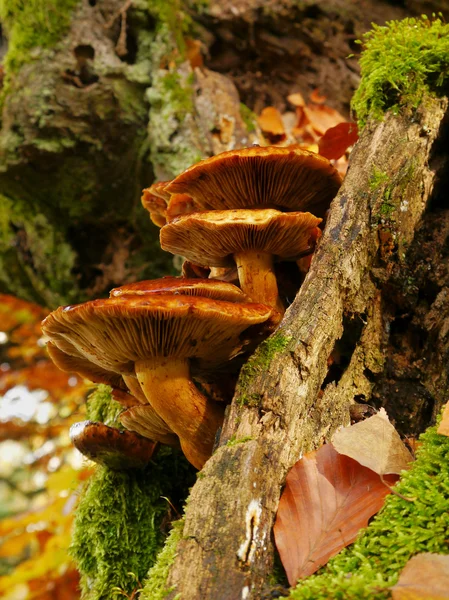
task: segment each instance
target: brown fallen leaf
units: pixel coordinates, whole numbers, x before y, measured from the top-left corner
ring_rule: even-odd
[[[287,100],[293,105],[297,107],[304,107],[306,103],[301,93],[300,92],[296,92],[287,96]]]
[[[327,98],[327,97],[321,94],[320,93],[318,89],[314,89],[310,95],[309,98],[310,102],[314,103],[315,104],[324,104]]]
[[[386,411],[382,408],[377,414],[365,420],[348,427],[343,428],[336,432],[332,439],[332,443],[338,453],[348,456],[382,476],[386,474],[399,474],[403,470],[408,468],[413,459],[412,455],[406,448],[394,426],[390,423]]]
[[[357,124],[346,122],[345,123],[341,123],[327,130],[318,142],[319,150],[319,154],[329,159],[338,159],[344,155],[347,149],[355,143],[358,139],[358,133]]]
[[[432,553],[422,553],[416,555],[410,559],[402,571],[400,575],[398,583],[391,589],[393,600],[449,600],[449,556],[440,555]]]
[[[369,518],[380,510],[389,491],[378,475],[347,456],[338,454],[330,443],[308,454],[295,464],[288,474],[284,491],[281,497],[274,527],[275,542],[291,586],[300,578],[307,577],[316,571],[343,548],[354,541],[360,529],[367,526]],[[397,476],[389,476],[388,481],[391,485],[397,480]]]
[[[262,131],[271,143],[277,143],[286,139],[285,129],[280,112],[274,107],[265,107],[262,111],[257,120]]]
[[[323,104],[309,104],[303,108],[304,113],[315,132],[319,135],[323,135],[328,129],[346,121],[346,119],[336,110]]]
[[[437,430],[437,433],[441,435],[449,436],[449,401],[445,406],[443,412],[441,421]]]

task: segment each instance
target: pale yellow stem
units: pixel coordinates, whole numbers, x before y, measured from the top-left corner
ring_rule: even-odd
[[[135,363],[135,369],[138,380],[149,402],[160,416],[175,433],[179,436],[182,449],[187,458],[196,468],[200,469],[211,454],[217,430],[222,425],[224,413],[224,407],[210,401],[199,391],[191,380],[188,360],[169,357],[146,359]]]
[[[237,269],[241,288],[254,302],[259,302],[274,307],[281,315],[286,311],[278,293],[278,287],[273,265],[273,257],[270,253],[253,250],[248,250],[234,254],[234,259],[237,265]]]

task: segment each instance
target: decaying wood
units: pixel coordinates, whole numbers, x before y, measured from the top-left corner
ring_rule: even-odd
[[[387,117],[384,122],[366,128],[351,157],[351,165],[344,183],[333,204],[322,240],[306,280],[275,335],[279,343],[270,364],[260,366],[260,348],[252,360],[244,386],[241,382],[227,416],[218,447],[199,475],[188,503],[183,534],[167,583],[168,587],[175,586],[170,598],[180,594],[181,600],[242,600],[260,598],[273,562],[272,526],[286,472],[303,454],[316,447],[337,428],[349,422],[349,406],[357,399],[370,400],[374,386],[372,377],[385,371],[388,324],[388,289],[385,284],[399,266],[404,265],[416,233],[427,217],[426,208],[437,184],[435,152],[439,153],[440,163],[446,158],[437,146],[441,139],[447,100],[430,101],[414,118]],[[449,350],[445,335],[440,335],[440,360],[449,362]],[[449,326],[448,312],[438,325],[440,331]],[[435,394],[434,403],[442,402],[442,398]]]

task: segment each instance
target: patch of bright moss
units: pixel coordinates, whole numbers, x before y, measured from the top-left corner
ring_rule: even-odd
[[[35,56],[33,52],[33,48],[52,48],[64,35],[70,25],[71,14],[74,8],[78,5],[80,0],[0,0],[0,20],[7,31],[8,43],[8,51],[4,63],[7,74],[18,71],[22,65],[33,60]]]
[[[119,419],[119,415],[123,410],[122,406],[112,398],[110,386],[101,384],[87,397],[87,418],[92,421],[105,423],[107,426],[124,429]]]
[[[238,404],[243,405],[256,406],[259,402],[261,397],[257,394],[251,394],[246,391],[254,378],[260,373],[268,368],[274,356],[285,349],[291,341],[291,337],[276,332],[275,334],[260,344],[255,352],[247,362],[243,366],[240,372],[238,383]]]
[[[179,453],[164,446],[153,462],[143,471],[115,471],[99,466],[85,489],[75,516],[71,554],[75,559],[81,575],[82,598],[89,600],[108,600],[122,595],[119,589],[129,595],[142,582],[164,542],[163,523],[167,517],[169,506],[168,495],[175,504],[183,502],[194,479],[193,470]]]
[[[249,436],[245,436],[241,438],[236,438],[236,436],[231,436],[231,437],[227,442],[226,446],[230,447],[250,441],[255,438]]]
[[[385,26],[373,25],[373,29],[364,35],[361,42],[364,47],[360,60],[361,72],[361,83],[353,98],[351,105],[356,114],[359,125],[363,127],[369,118],[382,119],[384,112],[390,110],[396,113],[403,107],[417,108],[426,94],[445,93],[449,84],[449,25],[439,18],[428,19],[425,15],[420,18],[408,18],[401,21],[388,21]]]
[[[167,539],[163,548],[157,557],[157,561],[148,573],[148,577],[139,596],[140,600],[163,600],[174,588],[166,588],[166,582],[169,572],[170,567],[173,563],[176,554],[177,546],[182,537],[184,524],[184,520],[181,519],[173,523],[173,527]]]
[[[240,114],[248,132],[254,132],[256,129],[256,125],[257,117],[255,113],[247,106],[243,103],[240,103]]]
[[[419,438],[422,444],[417,454],[417,459],[410,469],[402,475],[395,489],[405,497],[414,500],[408,501],[395,495],[388,496],[384,507],[359,537],[354,544],[337,555],[318,573],[299,583],[289,596],[289,600],[324,600],[330,598],[341,600],[382,600],[390,597],[388,589],[397,582],[400,572],[411,557],[420,552],[448,554],[449,512],[449,438],[436,433],[436,427],[432,427]]]

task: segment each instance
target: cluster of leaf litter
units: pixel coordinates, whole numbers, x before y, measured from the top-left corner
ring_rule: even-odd
[[[292,600],[306,599],[321,600],[331,598],[345,600],[380,600],[389,598],[393,587],[398,583],[399,574],[411,557],[421,553],[447,554],[449,529],[449,438],[436,432],[436,427],[432,427],[421,436],[417,457],[410,470],[403,473],[392,494],[386,500],[384,507],[350,547],[345,549],[332,559],[317,574],[300,581],[288,598]],[[408,586],[400,583],[393,591],[394,597],[399,600],[406,597],[399,594]],[[431,586],[436,584],[429,576],[426,595],[414,595],[416,599],[429,597],[432,591]],[[440,569],[439,559],[424,557],[424,563],[435,562]],[[441,567],[440,578],[447,577]]]

